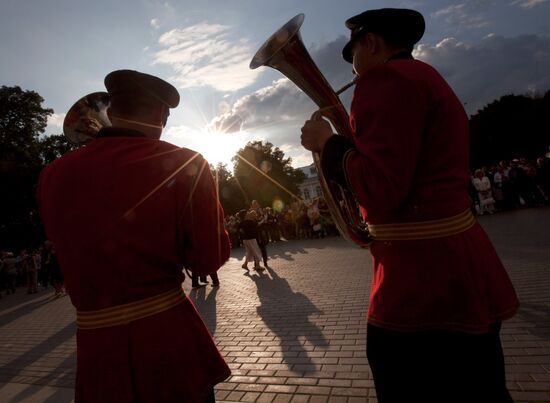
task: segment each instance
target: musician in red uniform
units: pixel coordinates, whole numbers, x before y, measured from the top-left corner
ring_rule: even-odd
[[[358,78],[351,107],[350,120],[353,131],[352,140],[333,134],[328,123],[316,115],[302,127],[302,143],[306,149],[321,153],[324,176],[351,189],[357,197],[374,240],[371,246],[374,270],[368,312],[367,351],[379,402],[511,402],[505,383],[503,354],[499,334],[502,321],[513,316],[518,307],[518,301],[511,282],[488,237],[471,214],[468,193],[469,134],[467,117],[461,103],[452,90],[434,68],[412,57],[413,47],[423,35],[425,24],[421,14],[413,10],[395,9],[369,10],[346,21],[346,25],[351,31],[351,39],[343,51],[344,59],[352,64]]]
[[[213,386],[230,376],[230,371],[194,307],[182,290],[184,267],[199,275],[208,275],[216,272],[229,257],[229,241],[223,225],[223,212],[216,197],[215,186],[207,163],[199,153],[159,140],[171,108],[178,106],[179,94],[173,86],[156,77],[134,71],[120,70],[108,74],[104,81],[111,100],[108,114],[113,126],[101,129],[96,138],[85,146],[68,153],[45,168],[41,175],[38,190],[40,211],[47,234],[55,246],[68,293],[77,311],[77,361],[76,402],[214,402]]]

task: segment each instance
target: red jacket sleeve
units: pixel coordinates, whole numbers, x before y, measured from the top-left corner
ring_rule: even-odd
[[[180,204],[183,205],[180,222],[180,235],[183,251],[183,260],[186,268],[200,275],[210,274],[218,270],[229,258],[230,249],[229,238],[224,226],[224,213],[217,196],[216,187],[207,162],[199,154],[184,173],[193,178],[188,183],[189,187],[188,200],[180,200]],[[194,171],[193,176],[189,175],[190,171]]]
[[[348,153],[344,166],[347,178],[359,201],[366,208],[368,217],[376,210],[376,217],[386,217],[401,206],[409,195],[420,151],[427,110],[425,97],[416,83],[385,64],[374,69],[359,81],[352,104],[350,118],[355,134],[354,140],[356,152]]]

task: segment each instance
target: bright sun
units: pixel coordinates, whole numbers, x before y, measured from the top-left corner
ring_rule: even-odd
[[[209,163],[215,166],[221,163],[230,166],[232,165],[231,160],[239,149],[244,147],[244,134],[239,132],[237,133],[225,133],[217,131],[208,130],[200,131],[197,141],[196,151],[200,152]]]
[[[233,164],[231,160],[239,149],[245,147],[247,135],[243,132],[238,132],[226,133],[209,129],[191,129],[187,127],[177,127],[168,133],[168,140],[177,145],[191,149],[200,153],[212,165],[216,166],[220,163],[227,165],[230,170]]]

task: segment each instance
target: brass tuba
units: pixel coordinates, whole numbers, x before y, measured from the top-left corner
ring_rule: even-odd
[[[74,145],[79,146],[84,145],[95,138],[100,129],[107,126],[112,126],[106,112],[110,104],[109,94],[106,92],[95,92],[85,96],[80,99],[70,108],[65,117],[63,125],[63,132],[66,138]]]
[[[293,18],[270,37],[257,52],[250,63],[250,68],[254,69],[260,66],[269,66],[278,70],[295,84],[319,106],[322,115],[330,121],[338,134],[351,138],[352,133],[347,112],[339,99],[338,94],[351,86],[353,82],[347,85],[336,93],[314,63],[302,42],[299,30],[304,20],[304,14],[299,14]],[[359,205],[350,189],[345,188],[334,182],[326,180],[322,172],[320,154],[312,152],[314,161],[325,198],[335,224],[344,238],[362,247],[368,247],[372,240],[366,224],[361,215]]]

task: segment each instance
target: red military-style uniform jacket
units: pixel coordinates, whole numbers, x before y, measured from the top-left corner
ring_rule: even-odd
[[[321,156],[323,166],[328,178],[345,184],[353,190],[370,224],[410,223],[452,217],[469,209],[471,205],[467,189],[469,177],[469,141],[468,120],[460,101],[442,77],[429,65],[413,59],[409,55],[389,61],[370,70],[358,79],[351,107],[350,120],[354,135],[351,142],[342,136],[334,136],[326,143]],[[490,323],[508,318],[517,311],[518,301],[508,275],[483,229],[477,223],[467,231],[450,236],[420,240],[375,241],[371,246],[374,270],[367,318],[371,324],[394,330],[450,329],[475,333],[487,332]]]
[[[199,153],[158,140],[148,139],[131,130],[109,128],[101,130],[100,137],[84,147],[68,153],[45,168],[41,174],[38,190],[40,212],[48,237],[53,241],[65,279],[65,284],[73,305],[80,311],[94,311],[148,298],[176,288],[184,281],[183,266],[202,276],[213,273],[229,258],[229,241],[223,225],[223,211],[216,198],[215,186],[207,163]],[[230,372],[192,303],[186,297],[184,302],[168,310],[124,325],[77,331],[77,361],[76,402],[196,402],[204,400],[209,389],[229,376]]]

